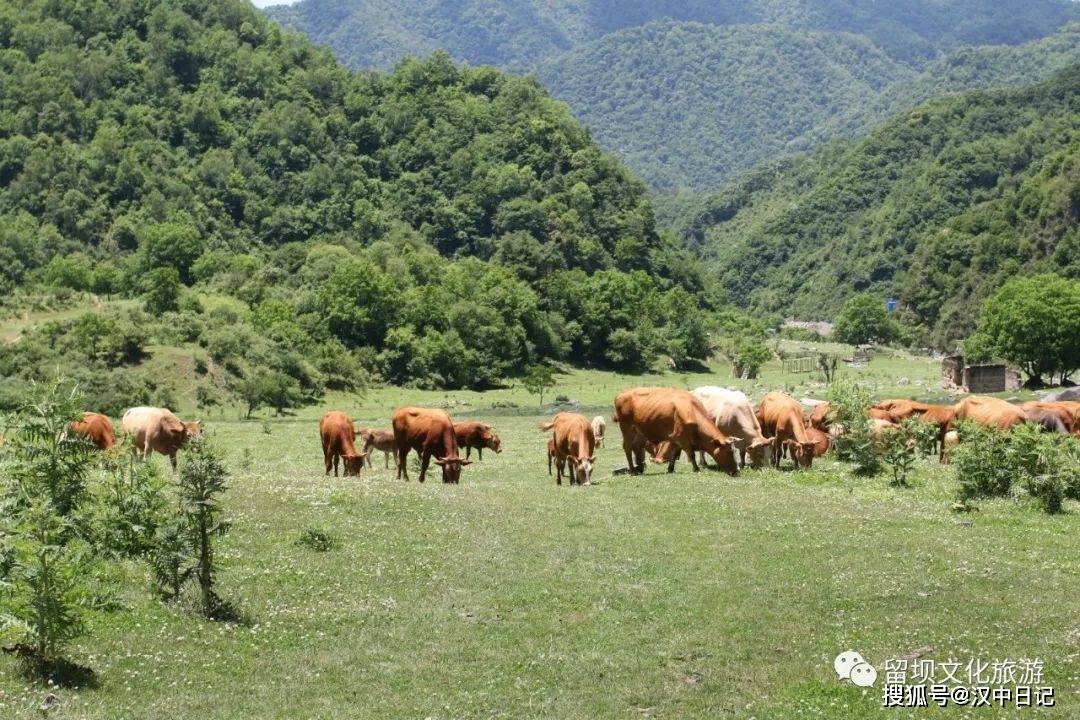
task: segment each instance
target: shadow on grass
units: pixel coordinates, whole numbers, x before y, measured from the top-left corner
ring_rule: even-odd
[[[96,672],[91,668],[62,658],[46,660],[39,658],[34,647],[23,644],[3,647],[4,652],[14,656],[19,660],[23,674],[27,679],[47,683],[64,688],[84,688],[97,689],[100,684]]]

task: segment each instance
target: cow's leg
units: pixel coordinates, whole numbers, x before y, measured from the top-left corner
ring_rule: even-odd
[[[422,451],[420,472],[419,479],[419,483],[425,483],[426,473],[429,466],[431,451],[427,448]]]
[[[700,469],[697,460],[695,456],[695,452],[691,449],[687,449],[686,451],[694,472],[699,472]]]
[[[746,458],[747,452],[745,447],[739,448],[740,456],[740,464],[741,468],[746,468]]]
[[[478,460],[482,461],[482,456],[483,446],[481,446],[477,448],[478,452]],[[468,458],[468,452],[467,454],[467,460]]]
[[[324,474],[328,476],[330,474],[332,467],[332,459],[330,449],[328,443],[324,442],[323,445],[324,460],[325,472]]]
[[[403,478],[408,481],[406,462],[408,453],[408,445],[400,445],[397,449],[397,479]]]
[[[471,445],[467,445],[465,446],[466,452],[466,459],[470,459],[471,457],[471,449],[472,449]]]
[[[336,451],[333,454],[334,477],[339,477],[340,455]]]
[[[176,450],[174,450],[169,453],[169,458],[172,470],[175,475],[177,469],[177,465]]]

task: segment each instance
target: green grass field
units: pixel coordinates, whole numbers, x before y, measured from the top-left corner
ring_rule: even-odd
[[[624,464],[617,427],[611,427],[591,488],[557,487],[547,473],[536,397],[512,388],[485,394],[380,389],[331,400],[292,417],[239,421],[236,408],[207,420],[213,443],[223,449],[234,474],[226,505],[234,530],[221,540],[220,592],[244,611],[247,623],[212,622],[151,598],[146,570],[134,561],[117,566],[118,608],[93,612],[87,634],[73,646],[72,659],[96,670],[96,687],[53,689],[60,701],[48,718],[765,718],[1030,717],[1038,711],[987,712],[881,709],[881,687],[865,690],[837,681],[831,661],[841,650],[857,649],[874,665],[923,647],[937,660],[1042,658],[1059,704],[1047,717],[1080,717],[1080,545],[1075,502],[1063,516],[1047,516],[1025,502],[987,501],[972,516],[951,513],[954,483],[948,471],[929,461],[921,465],[912,490],[889,489],[886,478],[860,479],[828,457],[809,471],[747,471],[734,479],[710,470],[695,475],[684,462],[673,476],[654,466],[641,478],[611,474]],[[447,406],[457,419],[488,419],[503,436],[505,450],[465,469],[461,486],[443,486],[436,470],[427,483],[396,481],[380,455],[360,479],[323,477],[316,418],[329,406],[347,410],[358,422],[386,426],[391,408],[404,402]],[[730,384],[724,373],[641,378],[581,371],[562,377],[554,392],[607,412],[616,390],[632,384]],[[860,373],[884,392],[933,393],[937,363],[899,357],[876,360]],[[46,689],[25,682],[12,658],[0,659],[0,718],[37,718]],[[786,386],[798,395],[814,389],[806,378],[784,378],[772,367],[757,389]],[[308,527],[325,530],[340,543],[320,553],[295,542]]]

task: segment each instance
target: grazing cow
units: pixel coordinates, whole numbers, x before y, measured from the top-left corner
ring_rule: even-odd
[[[740,391],[711,386],[704,386],[692,390],[691,394],[701,402],[710,418],[721,432],[732,441],[733,446],[740,451],[740,466],[745,468],[747,454],[749,454],[752,467],[759,468],[764,466],[775,445],[775,438],[765,438],[757,417],[746,395]]]
[[[871,433],[875,441],[879,443],[884,439],[886,432],[891,432],[899,429],[899,425],[890,421],[878,418],[869,418],[869,424]]]
[[[597,447],[602,447],[604,443],[606,428],[606,423],[603,417],[598,415],[592,419],[591,424]]]
[[[935,440],[939,453],[939,462],[944,463],[944,452],[945,448],[944,437],[953,428],[956,417],[955,407],[951,405],[935,405],[931,404],[920,414],[915,416],[921,421],[936,426],[938,431]]]
[[[476,448],[478,452],[478,459],[482,460],[482,452],[484,448],[492,449],[496,454],[501,453],[501,440],[498,435],[493,432],[491,425],[473,421],[466,421],[453,424],[459,449],[465,447],[467,459],[471,456],[471,449]]]
[[[1053,411],[1039,408],[1029,408],[1025,410],[1027,421],[1039,425],[1043,431],[1064,435],[1071,434],[1058,413]]]
[[[344,413],[337,411],[327,411],[321,419],[319,425],[326,475],[333,469],[335,478],[339,472],[339,461],[344,460],[344,476],[359,476],[368,452],[358,453],[354,443],[357,434],[353,423]]]
[[[1026,415],[1020,407],[996,398],[984,396],[968,396],[955,405],[956,415],[956,421],[965,420],[972,421],[984,426],[1002,429],[1008,429],[1026,421]]]
[[[872,419],[876,419],[895,424],[900,422],[902,419],[887,410],[871,407],[867,409],[867,416]]]
[[[631,388],[620,393],[616,398],[614,419],[619,424],[623,439],[623,446],[630,472],[639,474],[644,472],[644,454],[646,441],[658,444],[668,441],[686,453],[695,472],[699,469],[694,452],[703,451],[712,456],[719,467],[732,476],[738,473],[731,441],[720,431],[709,417],[700,401],[687,391],[670,388]],[[668,472],[674,472],[675,457],[668,462]]]
[[[811,412],[809,418],[809,427],[815,428],[822,431],[828,431],[830,425],[834,422],[835,414],[829,402],[822,402],[815,406]]]
[[[894,422],[899,422],[911,416],[923,413],[930,405],[909,399],[886,399],[873,404],[872,408],[886,411],[894,417]]]
[[[460,483],[460,474],[463,467],[472,464],[471,460],[460,458],[453,424],[446,411],[405,406],[395,410],[392,420],[397,452],[397,477],[407,479],[407,456],[410,450],[415,450],[421,459],[420,482],[424,482],[431,457],[441,469],[443,483],[454,484]]]
[[[757,417],[765,435],[774,438],[776,443],[773,447],[773,465],[779,467],[782,447],[787,446],[796,465],[805,468],[811,467],[814,455],[815,442],[808,434],[805,427],[802,406],[798,401],[783,393],[770,391],[763,399],[757,408]]]
[[[1068,403],[1060,402],[1043,402],[1027,402],[1022,404],[1021,407],[1031,418],[1033,411],[1046,412],[1051,413],[1058,417],[1067,434],[1075,434],[1077,429],[1077,421],[1072,409]]]
[[[552,421],[541,425],[540,429],[544,431],[553,430],[552,443],[549,447],[554,453],[557,471],[557,484],[562,485],[562,476],[565,463],[569,462],[572,471],[569,475],[570,484],[589,485],[591,480],[591,474],[595,460],[595,438],[590,421],[585,416],[575,413],[563,412],[557,414]]]
[[[953,452],[960,442],[958,433],[954,430],[950,430],[944,436],[942,442],[942,450],[940,458],[940,462],[944,464],[950,464]]]
[[[132,451],[140,454],[145,461],[154,452],[168,456],[173,470],[177,468],[176,453],[188,440],[201,434],[201,425],[198,421],[184,422],[166,408],[136,407],[126,411],[122,419],[122,428],[132,441]]]
[[[82,421],[73,421],[68,427],[72,432],[86,437],[94,446],[103,451],[109,451],[116,443],[114,427],[109,417],[105,415],[93,412],[84,412]]]
[[[367,428],[362,428],[356,433],[363,441],[362,452],[365,456],[368,467],[372,465],[371,455],[374,449],[384,453],[384,470],[389,468],[389,460],[394,454],[396,450],[396,441],[392,430],[378,430]]]
[[[824,456],[828,451],[831,445],[831,437],[828,433],[816,428],[812,427],[807,429],[807,434],[814,444],[813,454],[815,458]]]

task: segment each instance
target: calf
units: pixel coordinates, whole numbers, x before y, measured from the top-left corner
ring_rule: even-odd
[[[498,435],[493,432],[491,425],[473,421],[466,421],[453,424],[459,449],[463,447],[466,451],[466,458],[471,457],[471,449],[476,448],[478,452],[478,459],[482,460],[482,452],[484,448],[492,449],[496,454],[501,453],[501,440]]]
[[[707,414],[721,432],[732,441],[732,445],[740,451],[740,466],[745,468],[747,455],[749,454],[752,467],[759,468],[765,465],[775,445],[775,439],[764,436],[758,419],[746,395],[739,391],[710,386],[705,386],[693,389],[690,393],[701,402]]]
[[[389,468],[389,460],[394,454],[396,450],[396,441],[392,430],[376,430],[368,428],[362,428],[357,433],[363,441],[363,451],[368,467],[371,467],[371,455],[373,450],[384,452],[384,470]]]
[[[603,417],[598,415],[592,419],[591,424],[597,447],[602,447],[604,443],[606,428],[606,423]]]
[[[571,484],[590,485],[591,474],[595,460],[595,438],[590,421],[582,415],[574,413],[564,412],[556,415],[552,421],[541,425],[540,429],[544,431],[553,430],[550,446],[554,451],[557,472],[556,481],[561,486],[564,464],[568,462],[572,471],[569,476]]]
[[[623,439],[623,446],[630,472],[639,474],[644,472],[645,442],[660,444],[667,440],[686,453],[695,472],[699,470],[695,452],[702,451],[710,455],[721,469],[733,476],[738,474],[732,443],[716,426],[699,400],[688,392],[672,388],[631,388],[620,393],[615,400],[614,420],[619,424]],[[675,455],[668,464],[668,472],[674,472]]]
[[[344,476],[359,476],[368,452],[358,453],[354,443],[356,433],[353,423],[344,413],[337,411],[327,411],[321,419],[319,426],[326,476],[333,468],[334,476],[338,477],[340,460],[344,461]]]
[[[828,451],[831,445],[831,437],[828,433],[816,428],[812,427],[807,429],[807,435],[814,444],[813,453],[814,457],[817,458],[824,456]]]
[[[420,483],[424,482],[431,457],[442,470],[443,483],[456,484],[460,482],[460,474],[463,467],[472,464],[471,460],[460,458],[455,431],[449,415],[443,410],[412,407],[402,407],[395,410],[392,419],[397,455],[397,477],[407,479],[407,454],[414,449],[421,458]]]
[[[184,446],[188,440],[201,435],[201,427],[199,422],[195,421],[184,422],[166,408],[138,407],[127,410],[122,419],[122,428],[132,441],[132,451],[140,454],[145,461],[154,452],[168,456],[173,470],[176,471],[176,457],[178,450]]]
[[[116,443],[114,427],[109,417],[105,415],[93,412],[83,412],[83,420],[70,423],[69,428],[72,432],[86,437],[94,446],[103,451],[107,451],[114,447]]]
[[[782,446],[787,446],[793,460],[798,467],[808,468],[812,465],[815,443],[806,432],[801,403],[785,394],[777,392],[771,392],[764,397],[757,409],[757,417],[765,435],[776,438],[776,443],[773,447],[773,465],[779,468]]]

